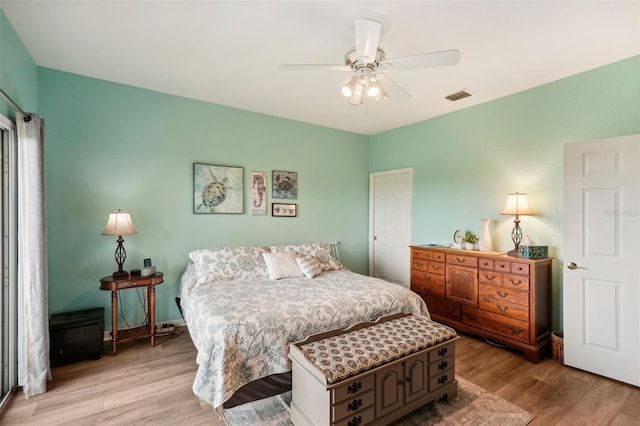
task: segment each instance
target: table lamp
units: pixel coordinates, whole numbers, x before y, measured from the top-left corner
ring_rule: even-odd
[[[101,235],[118,235],[117,241],[118,245],[115,252],[115,259],[118,265],[118,270],[111,275],[115,279],[129,278],[128,272],[123,270],[123,265],[126,258],[126,252],[123,245],[124,240],[121,235],[129,235],[137,233],[133,224],[130,213],[119,209],[119,210],[110,212],[106,226]]]
[[[515,246],[514,250],[507,252],[507,255],[512,256],[519,256],[519,246],[522,240],[523,234],[519,225],[520,223],[519,215],[532,215],[532,213],[528,206],[527,197],[525,193],[514,192],[516,193],[509,193],[506,205],[501,214],[506,215],[515,215],[514,224],[515,224],[511,234],[512,240]]]

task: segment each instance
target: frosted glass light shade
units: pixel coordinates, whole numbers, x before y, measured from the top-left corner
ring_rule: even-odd
[[[506,205],[501,214],[506,215],[531,215],[533,214],[529,208],[526,193],[521,193],[518,192],[514,193],[509,193]]]
[[[108,218],[107,223],[101,235],[127,235],[136,234],[137,232],[133,224],[130,213],[127,211],[118,210],[110,212]]]

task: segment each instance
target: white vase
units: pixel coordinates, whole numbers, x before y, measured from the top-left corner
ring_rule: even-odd
[[[481,232],[479,236],[479,240],[478,245],[480,251],[492,251],[492,245],[491,236],[489,230],[489,225],[490,219],[480,219],[483,223]]]

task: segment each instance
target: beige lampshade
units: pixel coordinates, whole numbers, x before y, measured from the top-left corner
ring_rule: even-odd
[[[527,195],[524,193],[515,192],[517,193],[509,193],[506,205],[504,209],[500,214],[507,215],[531,215],[533,214],[529,208],[527,200]]]
[[[110,212],[107,223],[101,235],[129,235],[137,233],[133,224],[130,213],[126,211],[117,210]]]

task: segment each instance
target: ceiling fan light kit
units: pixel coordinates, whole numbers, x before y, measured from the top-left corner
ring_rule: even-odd
[[[346,71],[355,74],[342,82],[340,86],[340,92],[352,105],[359,106],[365,104],[367,97],[378,103],[389,97],[383,86],[382,81],[389,87],[395,89],[393,96],[401,98],[411,98],[410,94],[382,71],[386,69],[404,70],[455,65],[460,61],[460,53],[457,49],[406,56],[387,60],[384,51],[378,46],[382,24],[376,21],[367,19],[355,19],[355,47],[345,54],[345,66],[337,65],[302,65],[298,64],[282,65],[280,69],[298,70],[302,69],[313,70]]]

